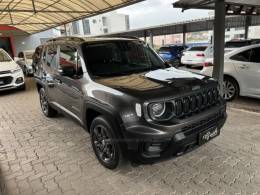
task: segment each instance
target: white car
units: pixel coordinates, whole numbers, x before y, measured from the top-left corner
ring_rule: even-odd
[[[260,98],[260,44],[238,48],[225,54],[224,61],[224,98],[227,100],[232,100],[238,96],[238,95],[252,97],[256,98]],[[207,59],[204,66],[200,73],[205,75],[212,76],[213,66],[212,59]]]
[[[12,89],[16,88],[24,90],[25,89],[25,85],[24,76],[22,69],[20,67],[4,50],[0,48],[0,91],[6,90],[8,89]]]
[[[33,75],[34,71],[33,73],[33,67],[32,67],[34,50],[29,50],[21,52],[18,55],[18,60],[15,62],[21,67],[23,71],[26,76]]]
[[[184,52],[183,53],[181,60],[181,64],[191,66],[200,66],[200,68],[204,64],[206,59],[208,58],[212,58],[213,56],[213,46],[211,45],[206,45],[204,46],[194,46],[188,49]]]

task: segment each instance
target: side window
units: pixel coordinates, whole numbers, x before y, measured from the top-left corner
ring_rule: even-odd
[[[73,46],[67,45],[61,45],[60,47],[59,64],[59,68],[63,70],[64,71],[71,71],[69,76],[75,78],[81,77],[83,74],[82,68],[81,64],[80,59],[77,48]]]
[[[250,60],[251,53],[251,49],[244,51],[235,55],[230,58],[233,60],[238,61],[249,62]]]
[[[252,52],[250,61],[256,63],[260,63],[260,48],[255,48],[251,50],[253,51]]]
[[[53,68],[57,68],[57,46],[49,46],[47,47],[46,58],[46,64],[51,67]]]

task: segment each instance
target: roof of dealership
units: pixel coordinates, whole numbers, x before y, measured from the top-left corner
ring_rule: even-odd
[[[133,4],[143,0],[76,0],[1,0],[0,7],[0,25],[6,25],[11,26],[26,32],[30,34],[42,31],[58,26],[80,19],[96,15],[110,11]]]

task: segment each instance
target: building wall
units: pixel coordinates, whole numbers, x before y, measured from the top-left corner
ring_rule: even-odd
[[[60,31],[55,29],[50,29],[52,30],[49,30],[35,34],[22,36],[14,36],[15,54],[16,57],[18,53],[22,51],[29,50],[33,50],[38,46],[47,40],[55,37],[60,36]]]
[[[129,30],[130,26],[129,25],[129,15],[119,14],[115,12],[111,12],[109,13],[103,14],[96,16],[77,21],[66,25],[66,32],[68,32],[63,34],[66,35],[79,35],[83,36],[92,35],[101,35],[103,34]],[[84,34],[83,20],[88,20],[89,22],[90,33],[88,34]],[[77,25],[79,30],[76,33],[74,29],[73,30],[73,25]]]

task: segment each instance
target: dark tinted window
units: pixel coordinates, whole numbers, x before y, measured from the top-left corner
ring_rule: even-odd
[[[152,70],[161,68],[165,68],[165,64],[149,47],[138,41],[116,41],[114,42],[98,43],[87,45],[86,44],[85,57],[87,63],[87,67],[91,74],[97,76],[107,76],[124,75]]]
[[[250,60],[251,62],[260,63],[260,48],[255,48],[253,49],[252,50],[251,59]]]
[[[46,63],[49,67],[50,66],[54,68],[57,68],[57,46],[53,45],[54,46],[48,46],[47,48],[46,59]]]
[[[240,61],[249,62],[251,53],[251,49],[249,50],[245,50],[247,51],[242,52],[231,57],[232,60]]]
[[[63,69],[70,68],[74,69],[74,74],[77,75],[82,75],[83,73],[77,48],[73,47],[74,46],[65,45],[61,45],[60,48],[59,64],[59,68]]]
[[[196,46],[191,48],[187,51],[205,51],[207,48],[207,46]]]
[[[169,47],[162,47],[159,49],[160,50],[158,51],[163,53],[164,52],[169,53],[167,52],[171,52],[171,48]]]
[[[235,48],[242,47],[250,45],[251,44],[247,41],[235,41],[233,42],[226,42],[225,45],[226,48]]]

